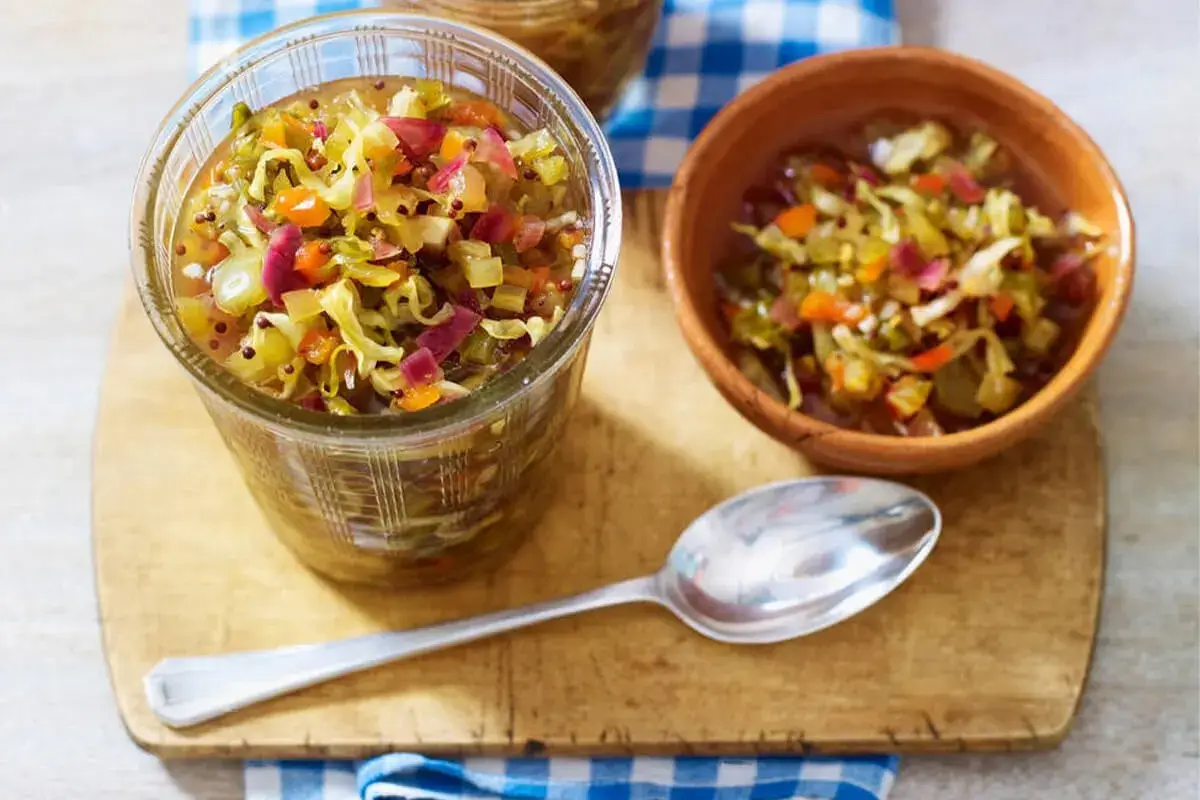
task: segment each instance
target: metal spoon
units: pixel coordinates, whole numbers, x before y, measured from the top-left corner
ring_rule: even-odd
[[[940,512],[930,498],[906,486],[881,480],[845,477],[818,477],[767,485],[721,503],[694,521],[679,539],[659,573],[568,597],[424,628],[375,634],[332,642],[214,656],[164,659],[143,680],[151,710],[168,726],[185,728],[271,698],[368,668],[588,610],[635,602],[657,603],[698,632],[718,641],[740,644],[774,643],[804,636],[836,624],[870,606],[903,582],[928,557],[942,529]]]

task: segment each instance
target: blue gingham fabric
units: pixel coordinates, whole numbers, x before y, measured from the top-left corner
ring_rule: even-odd
[[[482,800],[486,798],[526,798],[530,800],[805,800],[881,800],[887,796],[895,776],[896,758],[888,756],[842,759],[820,757],[739,759],[724,758],[467,759],[463,761],[441,761],[410,754],[392,754],[357,765],[351,762],[253,762],[246,768],[246,800],[380,800],[398,798],[409,800]]]
[[[899,39],[891,0],[665,0],[663,19],[656,33],[643,75],[632,83],[605,126],[623,189],[668,187],[689,144],[718,110],[732,98],[779,67],[810,55],[849,48],[890,44]],[[319,13],[376,5],[375,0],[192,0],[191,37],[192,70],[197,74],[246,40],[280,25]]]
[[[394,754],[363,762],[337,761],[247,762],[245,773],[245,800],[334,800],[527,798],[545,800],[883,800],[892,786],[898,761],[893,757],[713,758],[475,759],[440,761],[413,754]],[[667,0],[643,76],[634,81],[605,126],[625,189],[668,186],[690,142],[724,104],[780,66],[810,55],[853,47],[895,43],[897,36],[891,0]],[[192,72],[198,74],[249,38],[311,15],[376,5],[372,0],[192,0],[190,27]]]

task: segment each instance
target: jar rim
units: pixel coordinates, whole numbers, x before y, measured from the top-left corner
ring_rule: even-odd
[[[504,37],[465,23],[408,12],[365,9],[318,15],[281,27],[248,42],[212,66],[195,81],[165,116],[142,160],[136,180],[130,220],[130,252],[136,287],[144,309],[161,340],[200,386],[269,427],[318,439],[403,437],[418,440],[448,436],[489,421],[555,375],[585,341],[613,282],[621,241],[622,217],[617,169],[600,126],[574,90],[538,57]],[[168,158],[180,144],[187,127],[207,102],[245,73],[297,44],[371,33],[432,36],[478,50],[490,62],[499,61],[530,84],[547,107],[560,118],[586,158],[586,190],[591,200],[592,240],[586,260],[586,272],[563,319],[520,363],[465,397],[413,414],[343,416],[310,410],[266,394],[240,381],[195,344],[178,322],[173,309],[174,292],[158,276],[153,218]]]

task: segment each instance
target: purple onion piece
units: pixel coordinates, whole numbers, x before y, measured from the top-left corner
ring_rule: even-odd
[[[408,384],[413,387],[427,385],[436,381],[440,372],[439,363],[430,349],[423,346],[402,360],[399,366],[400,370]]]
[[[454,306],[452,317],[443,324],[428,328],[417,337],[417,346],[428,348],[438,363],[444,360],[477,326],[482,318],[481,315],[462,306]]]
[[[264,259],[262,274],[263,285],[275,307],[283,307],[282,295],[288,292],[304,288],[308,285],[304,277],[294,270],[295,258],[302,241],[301,229],[292,223],[278,227],[271,233]]]

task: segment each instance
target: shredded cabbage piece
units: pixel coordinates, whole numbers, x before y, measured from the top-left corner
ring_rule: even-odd
[[[877,142],[872,154],[874,163],[889,175],[897,175],[909,172],[918,160],[932,160],[950,146],[952,138],[948,130],[937,122],[928,122],[906,131],[891,139]]]
[[[527,335],[528,331],[525,321],[514,319],[499,320],[485,319],[480,322],[480,327],[492,337],[501,340],[515,340]]]
[[[435,326],[447,321],[453,314],[453,305],[447,301],[434,315],[426,315],[424,311],[435,303],[436,298],[432,285],[424,276],[412,274],[404,282],[391,286],[383,295],[384,302],[394,315],[400,313],[400,300],[407,301],[407,308],[413,319],[427,326]]]
[[[532,344],[536,345],[548,335],[564,316],[564,312],[561,306],[556,306],[552,313],[551,319],[547,320],[539,316],[533,316],[525,321],[526,329]]]
[[[886,203],[878,197],[867,182],[861,179],[855,184],[856,198],[869,204],[878,213],[879,237],[889,244],[897,244],[901,238],[901,229],[894,210]]]
[[[926,327],[933,321],[943,318],[952,312],[962,303],[964,296],[961,292],[951,291],[945,294],[935,298],[928,303],[911,307],[909,311],[912,321],[919,327]]]
[[[996,294],[1001,288],[1004,278],[1001,263],[1004,257],[1021,245],[1022,241],[1019,237],[1009,237],[999,240],[972,255],[970,259],[957,275],[957,279],[963,294],[969,297],[984,297]]]
[[[323,309],[338,327],[346,346],[354,355],[360,376],[368,376],[379,361],[398,363],[404,358],[404,348],[383,346],[367,336],[358,317],[361,307],[359,296],[352,282],[347,279],[342,279],[321,291],[320,300]]]
[[[219,308],[229,314],[239,316],[267,300],[267,291],[262,281],[263,252],[247,245],[233,232],[226,232],[220,236],[220,241],[229,251],[229,255],[219,263],[213,271],[212,284],[213,298]]]
[[[758,247],[787,263],[798,264],[808,263],[808,255],[803,245],[787,236],[776,225],[769,225],[761,230],[752,226],[734,223],[732,227],[736,232],[741,233],[751,238]]]

